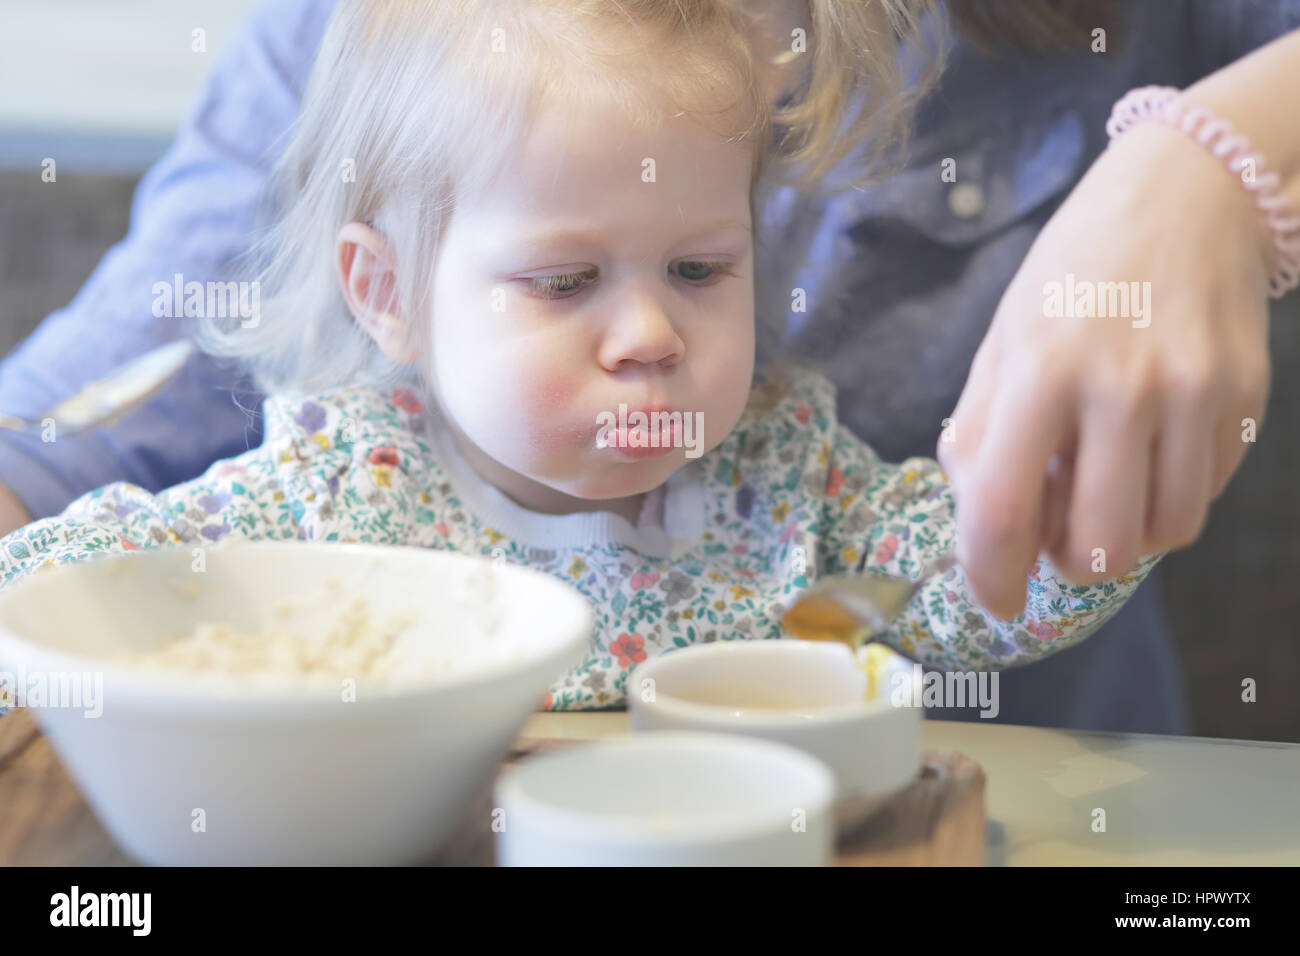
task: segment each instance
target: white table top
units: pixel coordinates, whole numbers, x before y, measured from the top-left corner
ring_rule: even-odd
[[[986,806],[991,823],[989,863],[1012,865],[1300,865],[1300,745],[1294,744],[1135,734],[1087,733],[1008,725],[988,725],[925,720],[922,745],[928,749],[955,749],[979,761],[987,775]],[[547,713],[533,715],[521,736],[586,739],[628,732],[626,712]],[[1094,808],[1105,809],[1106,832],[1093,831]]]

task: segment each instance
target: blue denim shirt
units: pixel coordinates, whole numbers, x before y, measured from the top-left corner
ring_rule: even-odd
[[[1104,122],[1112,103],[1131,87],[1152,83],[1184,86],[1300,23],[1300,0],[1219,3],[1208,0],[1135,0],[1121,5],[1130,20],[1101,55],[990,58],[958,43],[941,86],[920,111],[908,167],[868,191],[797,204],[790,190],[764,190],[756,270],[778,294],[760,297],[760,321],[788,351],[814,359],[840,388],[840,417],[889,460],[934,453],[941,421],[952,410],[999,298],[1039,229],[1105,145]],[[226,46],[170,150],[144,177],[134,198],[129,234],[109,251],[71,304],[52,314],[0,367],[0,409],[34,416],[88,381],[157,344],[192,333],[192,319],[155,319],[152,286],[178,273],[201,282],[228,278],[261,221],[257,199],[295,113],[333,0],[265,0]],[[201,355],[147,407],[111,428],[51,442],[0,432],[0,477],[37,517],[55,514],[84,492],[120,479],[156,491],[199,475],[211,462],[259,445],[258,394],[236,369]],[[1179,732],[1186,729],[1186,704],[1153,584],[1148,583],[1114,620],[1089,640],[1052,658],[1002,674],[1002,721],[1097,729]],[[952,158],[965,203],[954,203],[938,172],[943,159]],[[790,319],[789,289],[805,288],[809,310]],[[931,712],[931,716],[969,720],[971,713]]]

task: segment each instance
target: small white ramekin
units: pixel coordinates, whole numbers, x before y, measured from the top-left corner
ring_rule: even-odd
[[[496,836],[497,862],[509,866],[746,866],[750,865],[817,866],[830,862],[834,839],[832,808],[835,787],[832,772],[819,761],[795,749],[767,741],[700,733],[647,733],[597,741],[530,758],[502,773],[495,790],[496,811],[501,814]]]
[[[696,645],[657,656],[640,665],[629,677],[628,696],[633,731],[685,730],[748,735],[794,746],[820,759],[833,769],[837,783],[837,821],[846,825],[862,818],[917,775],[920,765],[923,707],[894,705],[889,685],[915,680],[910,662],[898,654],[891,659],[874,699],[866,701],[866,677],[849,648],[840,644],[777,639]],[[781,709],[762,709],[765,700],[782,704]],[[743,706],[750,694],[758,708]]]

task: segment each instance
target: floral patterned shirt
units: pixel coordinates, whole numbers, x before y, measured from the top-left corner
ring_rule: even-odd
[[[624,705],[629,670],[652,655],[705,641],[779,638],[781,610],[820,576],[859,569],[914,578],[951,545],[955,528],[954,500],[937,461],[919,457],[888,465],[837,420],[833,385],[814,371],[794,370],[776,403],[751,404],[723,444],[681,468],[649,502],[638,526],[609,511],[548,516],[526,511],[475,475],[413,390],[348,386],[309,396],[272,395],[264,402],[264,444],[213,465],[201,476],[153,495],[125,481],[98,488],[73,501],[62,514],[33,522],[0,540],[0,588],[42,566],[73,561],[100,552],[201,544],[228,537],[370,542],[441,548],[523,563],[549,573],[581,591],[595,607],[596,627],[582,665],[556,678],[544,699],[545,710],[584,710]],[[1122,605],[1159,558],[1145,555],[1130,573],[1096,586],[1072,586],[1042,557],[1026,579],[1027,608],[1015,621],[1002,622],[975,605],[960,566],[930,580],[880,640],[928,667],[944,670],[1001,669],[1034,661],[1082,641]],[[755,394],[771,385],[760,372]]]

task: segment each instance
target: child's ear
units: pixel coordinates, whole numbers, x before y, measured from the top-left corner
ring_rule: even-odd
[[[411,342],[406,318],[402,313],[397,292],[397,278],[387,242],[372,227],[352,221],[341,228],[336,241],[336,259],[342,293],[352,314],[388,358],[398,364],[412,364],[416,358],[415,350]]]

